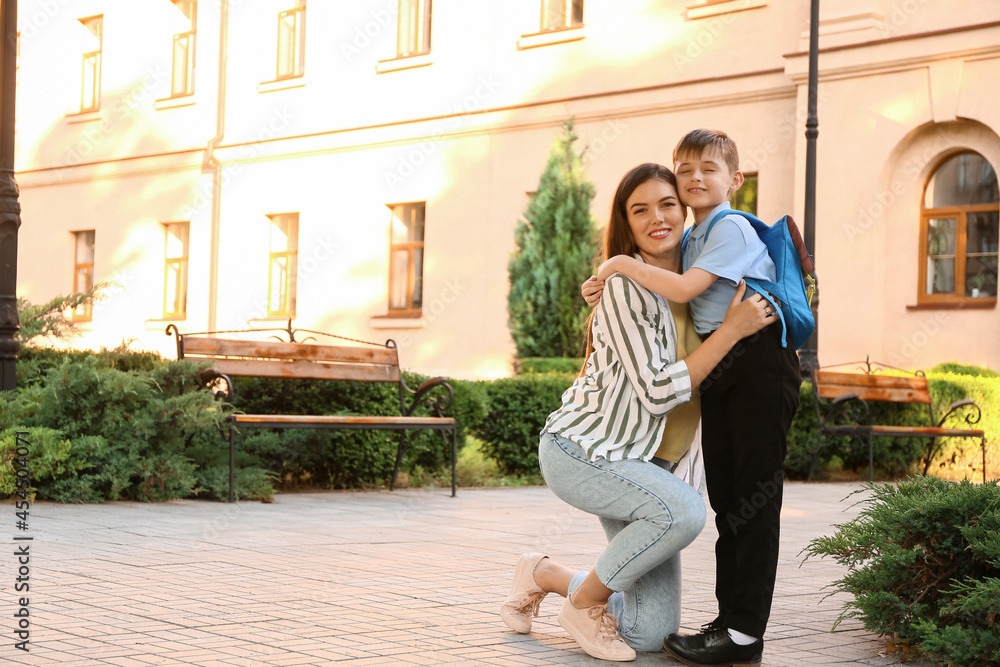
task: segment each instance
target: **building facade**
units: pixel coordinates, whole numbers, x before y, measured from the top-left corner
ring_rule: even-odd
[[[35,303],[103,282],[105,299],[77,314],[80,347],[113,346],[126,339],[173,356],[167,323],[189,332],[294,326],[370,341],[397,340],[404,367],[430,374],[484,379],[510,374],[513,351],[506,318],[507,264],[516,225],[562,123],[572,116],[597,193],[592,212],[603,225],[618,178],[640,161],[670,162],[671,149],[686,131],[700,126],[723,129],[736,139],[751,187],[747,199],[765,222],[789,213],[801,222],[804,205],[808,3],[777,0],[365,0],[349,3],[297,0],[22,0],[20,4],[16,165],[23,219],[19,242],[18,293]],[[965,0],[960,13],[949,0],[823,0],[820,28],[816,260],[820,284],[819,360],[824,365],[870,358],[903,368],[922,368],[952,359],[1000,368],[1000,319],[996,309],[1000,147],[1000,2]]]

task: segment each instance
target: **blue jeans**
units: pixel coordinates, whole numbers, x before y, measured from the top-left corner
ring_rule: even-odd
[[[679,628],[680,604],[680,551],[694,540],[705,526],[706,508],[701,496],[688,484],[656,465],[638,460],[608,461],[602,458],[590,461],[580,446],[557,434],[541,433],[539,449],[539,461],[542,474],[548,486],[560,499],[577,508],[599,517],[610,543],[593,567],[602,583],[616,593],[608,600],[609,611],[617,617],[622,638],[637,651],[660,651],[664,637]],[[576,577],[570,587],[571,593],[583,578]]]

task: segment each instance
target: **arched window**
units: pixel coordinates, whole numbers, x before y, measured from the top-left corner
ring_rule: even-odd
[[[927,181],[921,208],[919,304],[991,305],[996,303],[998,267],[998,223],[1000,219],[1000,194],[996,172],[987,160],[975,152],[964,152],[948,158],[938,166]]]

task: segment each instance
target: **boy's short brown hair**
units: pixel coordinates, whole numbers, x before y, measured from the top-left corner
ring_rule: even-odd
[[[721,153],[732,174],[739,170],[739,160],[738,151],[735,143],[726,133],[719,130],[703,129],[698,129],[690,132],[682,138],[675,148],[672,156],[675,166],[680,156],[691,154],[700,156],[706,148],[711,147],[717,148]]]

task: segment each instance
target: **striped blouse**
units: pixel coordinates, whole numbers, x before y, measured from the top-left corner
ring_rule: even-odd
[[[557,433],[582,446],[591,460],[602,457],[608,460],[635,459],[649,460],[657,451],[666,421],[664,417],[671,409],[691,398],[692,388],[686,362],[676,360],[676,328],[666,300],[620,274],[615,274],[607,280],[592,325],[594,351],[587,360],[584,375],[577,378],[562,396],[562,406],[547,417],[543,431]]]

